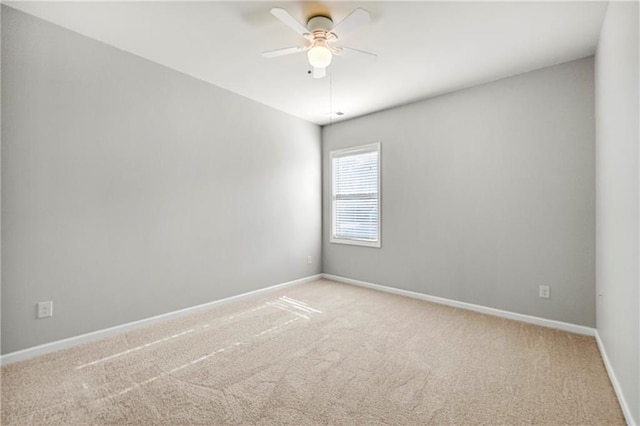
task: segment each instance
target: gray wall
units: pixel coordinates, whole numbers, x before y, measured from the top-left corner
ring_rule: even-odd
[[[321,184],[319,127],[4,6],[2,18],[2,273],[2,352],[9,352],[320,273]],[[35,320],[37,301],[54,300],[54,318]],[[310,254],[315,262],[306,264]]]
[[[595,168],[593,58],[586,58],[363,117],[323,128],[324,213],[323,270],[327,273],[441,297],[588,326],[595,326]],[[329,150],[374,142],[381,142],[382,184],[382,245],[380,249],[330,243]],[[551,300],[538,298],[540,284],[551,285]]]
[[[597,329],[634,420],[634,425],[640,422],[640,318],[639,234],[640,230],[639,185],[640,172],[639,157],[640,132],[639,65],[639,8],[637,2],[610,2],[602,29],[596,57],[596,108],[597,128],[596,139],[597,177],[597,287],[598,291],[597,316]]]

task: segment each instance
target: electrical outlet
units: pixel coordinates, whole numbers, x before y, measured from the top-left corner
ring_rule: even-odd
[[[51,301],[47,301],[45,302],[39,302],[37,305],[37,318],[39,319],[48,317],[52,317],[53,313],[52,311],[53,307],[52,304],[54,303]]]
[[[308,256],[307,258],[307,262],[308,264],[312,264],[312,256]]]
[[[550,286],[542,285],[540,285],[539,288],[539,297],[549,299],[550,297]]]

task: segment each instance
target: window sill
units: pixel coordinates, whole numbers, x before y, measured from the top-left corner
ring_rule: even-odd
[[[381,244],[379,240],[374,242],[370,241],[366,241],[353,239],[346,239],[330,238],[330,243],[358,246],[376,248],[380,248]]]

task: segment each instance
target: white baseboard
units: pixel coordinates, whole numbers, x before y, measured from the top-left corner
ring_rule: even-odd
[[[191,314],[195,312],[207,309],[251,296],[267,293],[280,289],[316,280],[321,278],[321,274],[317,274],[299,279],[230,297],[175,311],[116,326],[61,340],[40,345],[0,356],[0,365],[5,365],[24,360],[40,355],[72,347],[81,344],[98,340],[115,335],[146,326]]]
[[[595,335],[596,341],[599,349],[607,372],[617,397],[626,421],[629,426],[634,426],[639,424],[634,420],[621,388],[616,375],[610,362],[604,345],[596,329]]]
[[[583,335],[591,336],[595,336],[595,329],[589,327],[548,319],[507,311],[439,297],[428,295],[421,293],[395,288],[328,274],[322,274],[322,278],[344,283],[368,288],[380,291],[404,296],[435,303],[473,311],[494,316],[537,325],[561,330]]]

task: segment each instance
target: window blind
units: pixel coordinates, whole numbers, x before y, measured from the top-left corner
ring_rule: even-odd
[[[332,236],[334,240],[349,240],[373,243],[379,243],[379,212],[380,208],[379,185],[379,144],[375,144],[353,149],[332,152],[332,207],[333,225]]]

